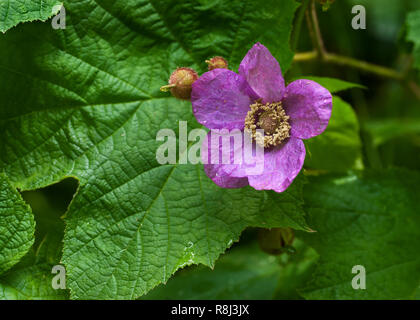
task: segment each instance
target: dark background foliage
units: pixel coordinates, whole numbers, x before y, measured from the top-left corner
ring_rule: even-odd
[[[362,84],[366,86],[369,90],[354,90],[339,94],[352,105],[357,113],[363,131],[361,135],[365,143],[365,167],[385,167],[400,166],[418,170],[420,166],[420,99],[402,82],[386,79],[367,73],[363,73],[350,68],[313,62],[313,63],[295,65],[290,74],[314,74],[322,76],[335,77]],[[404,70],[410,63],[410,58],[407,54],[413,47],[404,41],[405,22],[408,12],[420,9],[420,2],[413,0],[394,1],[390,0],[372,0],[366,1],[346,0],[335,2],[326,13],[319,10],[320,26],[326,47],[329,51],[399,70]],[[352,5],[361,4],[366,7],[367,25],[366,30],[353,30],[350,25]],[[302,32],[298,49],[307,51],[312,47],[308,32]],[[370,146],[377,141],[381,141],[380,145]]]

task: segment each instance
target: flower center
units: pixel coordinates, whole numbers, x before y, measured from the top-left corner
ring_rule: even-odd
[[[276,146],[280,144],[285,140],[290,137],[290,128],[289,119],[282,106],[282,102],[278,102],[262,104],[260,100],[249,106],[251,110],[247,114],[245,121],[245,129],[250,133],[252,137],[257,143],[265,148]],[[260,129],[264,130],[264,134],[256,130]]]

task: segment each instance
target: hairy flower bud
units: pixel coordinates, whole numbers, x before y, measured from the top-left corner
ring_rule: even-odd
[[[210,71],[218,68],[227,69],[228,69],[228,64],[227,60],[222,57],[218,56],[216,56],[208,60],[204,61],[208,64],[208,70]]]
[[[165,92],[170,91],[175,98],[187,100],[191,98],[192,85],[199,77],[196,71],[190,68],[185,67],[181,67],[176,69],[171,75],[169,80],[169,84],[160,88],[161,91]]]
[[[260,229],[258,235],[258,240],[261,250],[269,254],[276,255],[286,252],[293,253],[295,248],[291,247],[294,239],[294,231],[290,228],[273,228],[271,229]]]

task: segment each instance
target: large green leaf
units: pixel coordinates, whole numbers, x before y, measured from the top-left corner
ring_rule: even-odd
[[[392,118],[390,119],[373,120],[366,123],[366,128],[373,137],[373,143],[376,145],[380,145],[385,143],[395,138],[413,135],[414,136],[420,134],[420,119],[416,118],[406,118],[404,119]]]
[[[258,211],[264,198],[264,193],[259,193],[249,188],[238,190],[225,190],[218,187],[207,178],[200,167],[189,165],[173,166],[154,168],[155,175],[147,173],[117,189],[101,195],[87,204],[81,197],[76,197],[69,212],[75,217],[68,220],[65,244],[64,260],[71,278],[74,297],[123,297],[134,298],[147,291],[160,282],[165,282],[179,267],[200,263],[213,267],[214,262],[221,252],[238,240],[240,232],[247,226],[283,226],[286,219],[282,207],[287,213],[292,211],[295,216],[304,214],[299,202],[291,202],[289,191],[277,197],[279,211],[272,212],[272,217],[266,220]],[[149,190],[140,196],[138,203],[132,203],[134,198],[131,190]],[[112,197],[118,197],[119,202],[112,203]],[[82,186],[79,194],[84,194]]]
[[[367,172],[358,176],[338,177],[314,177],[305,189],[305,199],[316,233],[301,235],[320,253],[320,261],[312,282],[304,291],[304,296],[309,299],[402,299],[413,298],[420,282],[420,205],[418,201],[420,173],[396,169],[387,171],[377,171]],[[352,289],[352,278],[357,275],[352,273],[352,267],[360,264],[366,269],[366,289]]]
[[[52,267],[58,264],[59,260],[58,254],[61,247],[61,238],[54,237],[54,233],[46,236],[38,249],[32,248],[24,258],[20,262],[7,272],[0,277],[0,300],[58,300],[67,299],[69,295],[67,290],[52,288],[52,279],[54,275],[52,272]]]
[[[299,230],[311,231],[311,228],[307,224],[302,210],[295,210],[304,204],[302,196],[304,184],[308,181],[301,173],[295,180],[293,184],[281,196],[273,191],[266,191],[264,194],[264,203],[261,207],[256,217],[256,224],[264,227],[270,227],[274,226],[279,227],[290,227]]]
[[[67,29],[54,31],[50,26],[38,23],[22,25],[0,37],[0,82],[1,92],[0,123],[0,169],[7,173],[14,186],[24,190],[42,187],[70,176],[79,179],[80,187],[68,211],[63,258],[68,274],[68,282],[73,298],[136,298],[167,279],[180,267],[194,262],[212,266],[216,258],[239,237],[240,232],[248,225],[282,226],[287,220],[283,215],[293,216],[293,227],[305,229],[301,201],[292,191],[275,197],[280,210],[269,215],[258,216],[258,210],[268,195],[248,188],[241,190],[222,190],[207,178],[201,166],[187,165],[158,165],[155,154],[160,143],[156,141],[156,134],[162,127],[177,130],[179,120],[188,121],[189,130],[198,126],[192,115],[190,103],[176,100],[158,90],[177,66],[191,66],[202,72],[206,70],[204,60],[213,55],[223,55],[234,68],[256,40],[264,43],[278,59],[284,71],[289,67],[292,57],[288,43],[296,3],[292,1],[151,1],[134,0],[124,1],[72,1],[67,4]]]
[[[0,32],[4,32],[22,22],[38,20],[44,21],[54,15],[58,12],[62,2],[55,0],[2,0],[0,3]]]
[[[28,251],[32,245],[34,240],[35,222],[30,208],[23,200],[18,192],[14,189],[5,175],[0,173],[0,274],[3,273],[19,261]]]
[[[52,271],[53,266],[60,264],[62,249],[62,242],[64,234],[64,223],[61,217],[65,209],[63,206],[68,203],[68,199],[64,199],[51,191],[57,189],[57,185],[43,190],[24,192],[22,195],[26,202],[30,204],[36,221],[36,241],[33,246],[20,262],[14,266],[0,277],[0,299],[27,300],[66,299],[69,295],[68,290],[58,289],[53,289],[52,284],[52,279],[54,275]],[[54,203],[61,200],[62,204]],[[64,185],[60,183],[60,188]]]
[[[305,144],[307,148],[307,156],[305,160],[305,166],[311,169],[333,171],[346,171],[351,169],[358,168],[362,165],[361,158],[361,142],[359,134],[359,125],[357,117],[351,106],[347,103],[338,97],[333,96],[333,108],[331,118],[328,126],[324,133],[309,140],[305,140]]]
[[[295,240],[296,254],[289,256],[284,254],[279,257],[269,255],[261,251],[256,244],[241,245],[233,249],[218,260],[213,270],[202,266],[194,267],[181,271],[165,285],[159,286],[143,298],[148,299],[232,299],[236,300],[247,299],[271,299],[275,298],[286,299],[299,299],[296,287],[303,285],[310,275],[317,257],[313,249],[306,246],[299,240]]]

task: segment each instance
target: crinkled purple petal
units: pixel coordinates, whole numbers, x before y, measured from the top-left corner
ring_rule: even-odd
[[[326,128],[331,117],[332,105],[332,96],[329,91],[314,81],[308,80],[296,80],[287,86],[285,95],[283,99],[283,106],[286,112],[290,116],[291,132],[292,136],[302,139],[308,139],[322,133]]]
[[[243,76],[258,95],[263,99],[263,103],[280,101],[284,95],[285,89],[284,79],[282,75],[281,69],[279,64],[266,47],[259,43],[256,43],[248,52],[242,61],[239,68],[239,74]]]
[[[249,185],[248,180],[246,176],[235,173],[240,167],[241,161],[235,160],[235,152],[240,155],[243,145],[242,132],[237,129],[234,129],[231,134],[224,135],[216,132],[217,130],[208,133],[207,137],[203,141],[201,157],[204,164],[204,169],[208,177],[212,179],[218,186],[225,188],[239,188]],[[241,139],[236,144],[234,142],[235,138]]]
[[[291,137],[286,143],[272,150],[266,150],[264,157],[264,172],[261,174],[252,174],[252,170],[248,172],[248,179],[250,186],[258,190],[273,190],[277,192],[282,192],[286,190],[301,170],[303,165],[306,153],[303,141],[297,138]]]
[[[194,114],[198,122],[210,129],[220,129],[224,128],[231,129],[237,128],[241,130],[244,126],[244,121],[251,103],[259,97],[256,94],[251,88],[243,77],[227,69],[217,69],[204,73],[192,86],[191,100]]]
[[[220,187],[225,188],[241,188],[249,185],[247,177],[239,178],[233,177],[224,171],[223,165],[213,165],[209,164],[204,166],[204,170],[207,175],[214,183]]]

